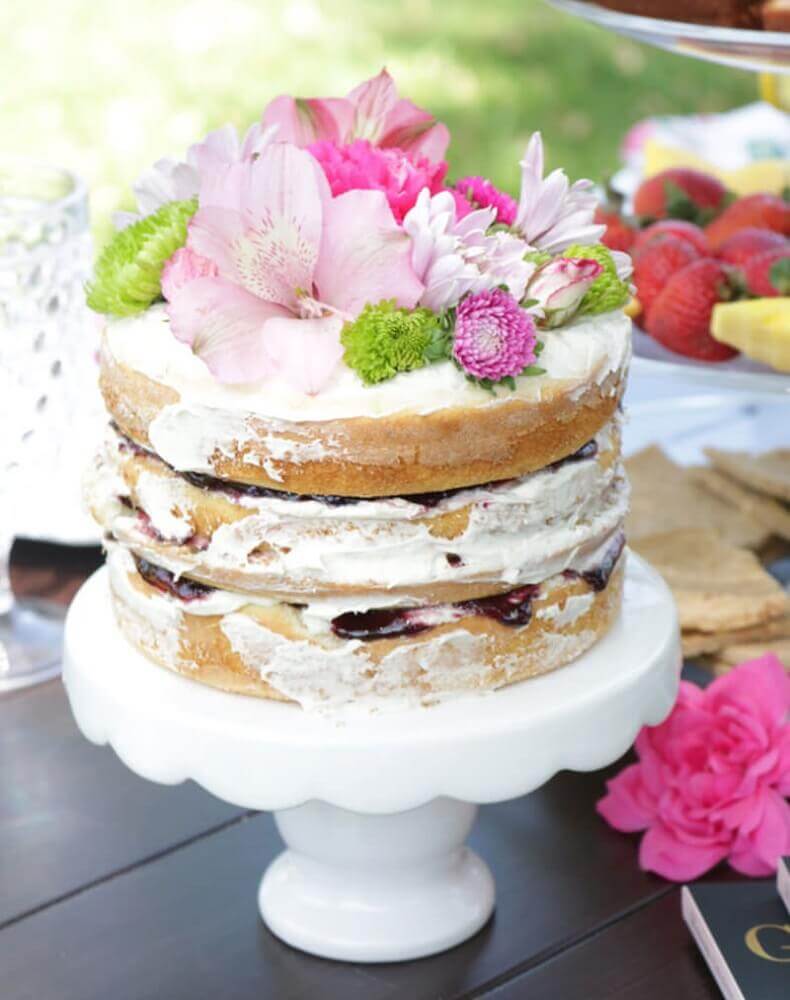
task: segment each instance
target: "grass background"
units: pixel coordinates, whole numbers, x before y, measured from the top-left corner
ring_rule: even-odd
[[[725,109],[755,99],[756,83],[752,76],[643,47],[572,19],[535,0],[210,0],[6,0],[0,6],[0,149],[42,157],[73,167],[87,177],[91,190],[94,225],[100,240],[108,233],[110,211],[129,202],[128,185],[158,155],[177,154],[211,128],[230,120],[243,126],[255,119],[268,99],[283,91],[308,96],[339,95],[386,64],[403,93],[429,109],[452,128],[451,176],[479,172],[511,190],[517,183],[517,162],[530,131],[543,130],[550,165],[564,164],[571,176],[603,177],[617,167],[619,141],[630,124],[648,115]]]

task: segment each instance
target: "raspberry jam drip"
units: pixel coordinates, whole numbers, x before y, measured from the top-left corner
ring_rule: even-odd
[[[582,579],[596,592],[603,591],[606,587],[625,546],[625,536],[623,532],[619,532],[607,549],[600,564],[593,569],[582,572],[571,570],[566,570],[564,575],[568,578]]]
[[[211,587],[185,577],[178,578],[168,570],[152,563],[140,556],[134,556],[138,573],[146,582],[160,591],[168,593],[185,601],[192,601],[203,597],[215,589]]]
[[[425,620],[426,608],[384,608],[361,612],[348,612],[335,617],[331,623],[332,632],[340,638],[367,641],[417,634],[434,627],[436,623]],[[509,592],[488,597],[459,602],[449,605],[454,611],[457,618],[478,615],[489,617],[503,625],[516,627],[529,624],[532,613],[532,602],[539,591],[538,584],[518,588]]]

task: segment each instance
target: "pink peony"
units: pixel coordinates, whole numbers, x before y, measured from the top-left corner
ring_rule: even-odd
[[[516,201],[509,194],[500,191],[488,180],[479,176],[470,176],[457,181],[454,187],[472,207],[481,208],[494,208],[496,212],[495,222],[509,226],[514,223],[518,207]]]
[[[312,143],[308,149],[321,165],[328,180],[333,195],[337,196],[352,190],[379,190],[384,192],[395,217],[399,223],[415,203],[419,192],[426,187],[432,195],[442,189],[442,183],[447,170],[446,162],[432,163],[424,157],[411,157],[398,148],[376,148],[366,140],[358,139],[347,145],[325,140]]]
[[[607,795],[598,802],[597,811],[615,828],[625,832],[646,831],[640,845],[640,866],[677,882],[695,879],[726,858],[735,870],[750,876],[766,876],[775,871],[779,857],[790,852],[790,806],[785,797],[790,794],[790,679],[773,653],[744,664],[702,689],[683,681],[673,712],[661,725],[641,730],[635,745],[640,762],[627,767],[607,784]]]
[[[536,331],[533,317],[519,306],[517,301],[500,287],[467,296],[458,304],[454,338],[453,355],[465,371],[476,378],[498,381],[505,377],[518,375],[535,360]]]
[[[326,386],[343,353],[339,334],[345,320],[355,318],[367,303],[391,299],[404,308],[414,307],[424,288],[410,264],[411,246],[407,234],[397,225],[382,191],[350,191],[334,198],[315,158],[289,143],[269,143],[257,157],[233,163],[212,162],[202,171],[198,211],[190,223],[186,251],[176,253],[168,264],[163,289],[174,336],[191,347],[221,382],[249,382],[274,374],[299,391],[313,395]]]
[[[340,144],[350,143],[356,139],[363,139],[378,147],[397,147],[409,154],[436,162],[443,161],[449,141],[449,133],[445,125],[436,122],[432,115],[405,99],[399,98],[394,82],[385,69],[376,76],[360,84],[344,98],[295,98],[285,95],[275,98],[264,111],[262,121],[265,126],[277,125],[277,141],[286,141],[302,147],[324,140]]]

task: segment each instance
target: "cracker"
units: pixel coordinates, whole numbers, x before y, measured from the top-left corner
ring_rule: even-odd
[[[728,672],[736,666],[742,663],[762,656],[768,653],[775,653],[788,671],[790,668],[790,638],[786,638],[757,643],[748,643],[732,645],[720,651],[709,663],[715,674],[722,674]]]
[[[790,639],[790,613],[759,625],[734,630],[705,633],[697,631],[687,631],[682,634],[683,656],[689,658],[715,653],[726,647],[746,643],[768,642],[777,639]]]
[[[730,505],[696,483],[688,470],[676,464],[658,446],[651,446],[633,455],[625,463],[632,487],[631,510],[626,523],[626,532],[631,541],[654,534],[689,528],[712,528],[717,530],[723,538],[734,544],[757,548],[765,542],[771,532],[748,515]]]
[[[740,482],[723,474],[715,469],[707,468],[694,468],[689,471],[695,482],[723,501],[734,507],[775,534],[790,541],[790,510],[782,503],[765,494],[749,489]]]
[[[733,452],[723,451],[713,448],[706,448],[704,452],[716,468],[749,487],[784,501],[790,503],[790,449],[777,449],[756,455],[745,452]]]
[[[788,608],[788,598],[778,582],[764,570],[753,553],[729,545],[714,530],[683,530],[654,535],[632,541],[633,548],[650,562],[664,576],[676,599],[682,629],[704,632],[715,632],[750,627],[784,615]]]

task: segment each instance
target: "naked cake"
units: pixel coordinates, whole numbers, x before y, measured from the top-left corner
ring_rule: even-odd
[[[212,132],[179,160],[160,160],[135,186],[139,211],[118,217],[118,232],[98,260],[88,302],[105,317],[100,381],[110,418],[106,440],[89,476],[88,501],[105,533],[113,604],[125,637],[158,664],[221,689],[317,707],[362,703],[430,702],[461,691],[494,689],[568,664],[608,631],[621,601],[627,486],[620,459],[619,409],[630,355],[629,260],[601,245],[590,182],[569,183],[561,169],[544,177],[542,139],[534,134],[521,161],[521,193],[515,199],[479,176],[447,180],[448,130],[398,94],[385,71],[340,99],[275,99],[241,140],[231,126]]]

